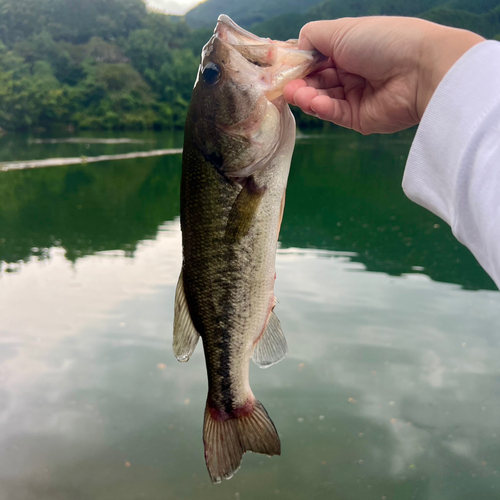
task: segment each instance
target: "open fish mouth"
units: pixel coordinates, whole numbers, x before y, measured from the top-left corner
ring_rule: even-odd
[[[264,94],[269,100],[273,100],[282,95],[286,83],[295,79],[302,78],[319,67],[325,61],[326,57],[316,51],[306,51],[298,49],[298,40],[274,41],[268,38],[261,38],[245,30],[239,26],[226,15],[222,14],[218,19],[214,34],[220,40],[235,49],[249,62],[263,69],[263,79],[269,87]]]
[[[271,43],[271,39],[264,39],[242,28],[238,25],[228,16],[222,13],[218,18],[216,27],[214,31],[215,35],[225,41],[233,45],[242,45],[255,43],[262,44]]]

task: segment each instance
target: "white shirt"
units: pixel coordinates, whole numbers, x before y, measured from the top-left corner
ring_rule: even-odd
[[[500,288],[500,41],[485,41],[473,47],[462,56],[447,73],[439,85],[426,108],[410,151],[403,180],[403,189],[409,198],[436,214],[448,223],[457,239],[469,248],[483,267]]]

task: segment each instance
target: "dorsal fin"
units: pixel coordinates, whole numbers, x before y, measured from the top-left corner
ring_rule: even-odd
[[[174,354],[179,361],[183,362],[187,362],[193,353],[199,339],[199,335],[194,326],[189,311],[185,296],[182,270],[177,285],[175,297],[174,320],[173,347]]]
[[[281,325],[279,320],[273,311],[271,311],[264,331],[257,341],[254,350],[252,360],[261,368],[267,368],[279,362],[286,356],[288,349],[285,337],[281,328]]]

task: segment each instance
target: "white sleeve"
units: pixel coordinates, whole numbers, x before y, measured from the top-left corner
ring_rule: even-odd
[[[403,180],[403,189],[410,199],[431,211],[446,221],[459,241],[468,247],[500,288],[500,41],[485,41],[473,47],[460,58],[444,77],[433,95],[423,116],[408,157]]]

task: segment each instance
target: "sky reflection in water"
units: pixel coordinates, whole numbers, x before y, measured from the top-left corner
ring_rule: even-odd
[[[171,352],[173,297],[181,260],[180,230],[176,214],[179,166],[174,159],[155,159],[132,165],[54,169],[49,173],[14,173],[9,181],[31,193],[16,204],[0,203],[4,267],[18,271],[4,272],[0,279],[0,500],[133,499],[147,498],[204,499],[298,498],[433,500],[497,499],[500,494],[500,444],[499,295],[477,267],[463,271],[456,259],[473,259],[448,236],[431,231],[421,245],[439,248],[442,255],[454,256],[447,269],[435,270],[437,278],[450,277],[451,284],[431,279],[434,258],[422,263],[420,250],[402,252],[408,239],[440,222],[403,199],[395,188],[400,181],[378,167],[366,176],[364,154],[344,141],[344,147],[335,149],[330,167],[307,168],[327,141],[311,144],[306,140],[299,144],[290,182],[281,248],[277,256],[276,309],[289,343],[290,357],[266,371],[251,365],[251,387],[272,416],[282,439],[283,455],[272,459],[247,453],[240,471],[231,481],[212,487],[205,469],[201,432],[207,384],[201,345],[188,364],[178,364]],[[373,143],[369,155],[383,157],[386,167],[400,173],[398,143]],[[19,226],[39,205],[51,211],[37,226]],[[370,229],[392,225],[396,214],[401,231],[375,231],[392,235],[379,241]],[[392,208],[376,203],[377,196],[396,199]],[[353,165],[350,177],[338,157],[343,155]],[[26,256],[21,265],[11,258],[16,251]],[[155,235],[152,229],[157,218],[164,221]],[[100,200],[99,219],[95,218],[95,200]],[[117,179],[128,179],[128,194]],[[56,207],[40,198],[42,192]]]

